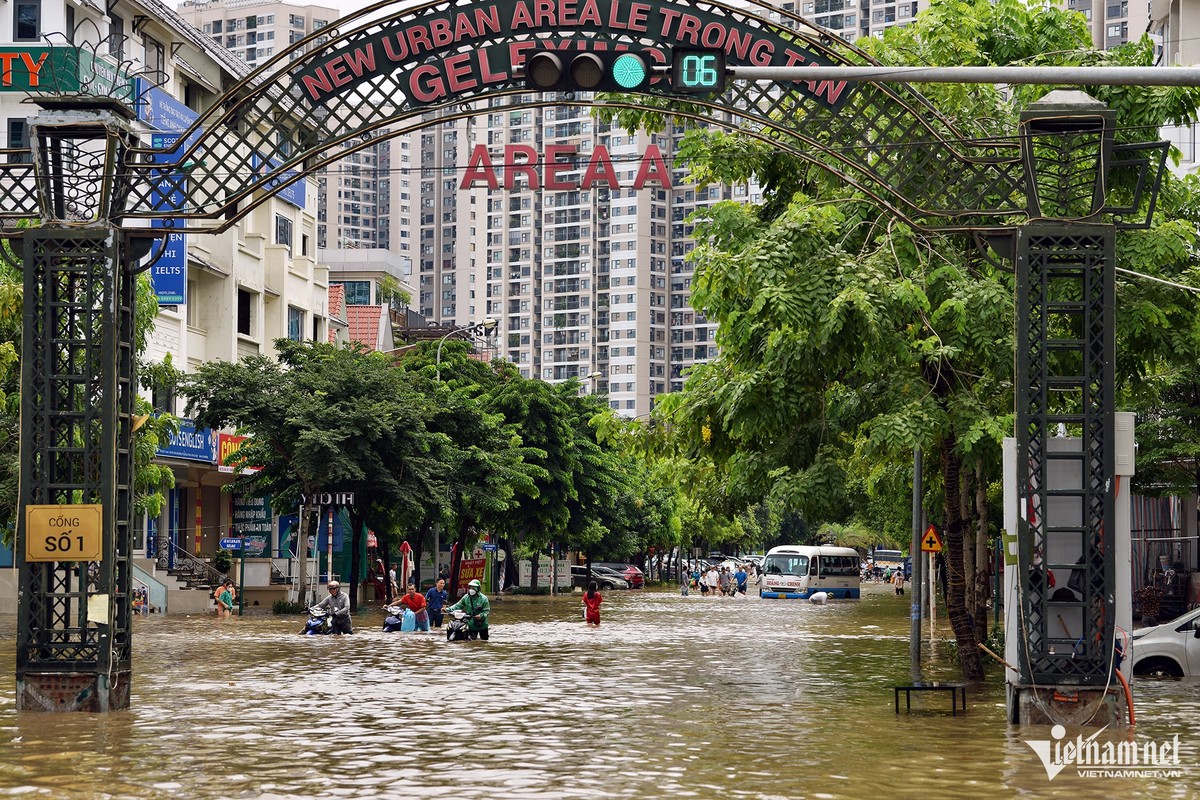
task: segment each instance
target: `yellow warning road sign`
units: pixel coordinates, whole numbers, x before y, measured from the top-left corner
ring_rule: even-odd
[[[926,529],[921,541],[921,552],[939,553],[942,549],[942,541],[934,525],[930,524]]]

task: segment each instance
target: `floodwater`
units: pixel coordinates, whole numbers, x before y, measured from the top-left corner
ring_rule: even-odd
[[[381,633],[382,613],[373,609],[356,617],[354,637],[298,637],[302,619],[262,613],[218,624],[213,618],[150,617],[137,619],[132,709],[108,715],[21,713],[14,711],[14,615],[0,620],[0,796],[71,798],[517,798],[697,798],[701,800],[821,798],[1184,798],[1200,796],[1200,694],[1194,681],[1136,682],[1137,741],[1180,738],[1182,777],[1090,777],[1066,768],[1052,780],[1024,739],[1050,739],[1048,727],[1011,728],[1004,720],[1002,670],[989,667],[989,681],[970,690],[968,714],[951,717],[945,695],[914,696],[914,714],[894,714],[892,686],[908,682],[908,599],[872,585],[863,600],[816,606],[804,602],[714,599],[652,591],[608,593],[599,630],[584,627],[576,598],[507,598],[494,606],[491,642],[449,643],[438,635]],[[944,642],[926,667],[926,679],[955,677]],[[1105,731],[1100,737],[1120,741],[1124,734]]]

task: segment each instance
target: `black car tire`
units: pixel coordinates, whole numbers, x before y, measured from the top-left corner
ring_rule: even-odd
[[[1134,669],[1135,675],[1139,677],[1152,678],[1183,678],[1183,671],[1172,659],[1157,657],[1143,661],[1137,664]]]

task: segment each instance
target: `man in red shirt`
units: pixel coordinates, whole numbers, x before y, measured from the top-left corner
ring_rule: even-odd
[[[410,584],[406,588],[406,592],[399,600],[400,604],[413,611],[417,630],[430,631],[429,619],[425,597]]]

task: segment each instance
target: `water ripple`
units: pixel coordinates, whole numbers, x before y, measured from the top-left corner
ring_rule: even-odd
[[[829,604],[714,600],[653,591],[609,593],[600,629],[587,629],[579,618],[578,597],[507,599],[495,604],[492,642],[448,643],[439,635],[382,633],[380,612],[359,615],[354,637],[301,637],[299,619],[254,615],[219,625],[207,617],[138,619],[132,710],[107,716],[15,713],[12,673],[0,677],[0,795],[78,798],[216,798],[267,800],[310,798],[505,798],[537,800],[572,798],[859,798],[876,786],[890,797],[930,800],[1024,796],[1105,797],[1190,797],[1192,783],[1134,779],[1109,781],[1060,775],[1052,784],[1022,738],[1045,736],[1006,725],[1000,674],[971,691],[971,713],[953,718],[940,712],[935,698],[914,699],[916,714],[895,716],[890,686],[908,682],[908,605],[880,589],[858,602]],[[1194,763],[1200,740],[1200,704],[1193,683],[1138,683],[1139,737],[1179,734]],[[942,658],[929,665],[927,676],[952,678],[956,667]],[[14,638],[0,635],[0,659],[12,664]]]

